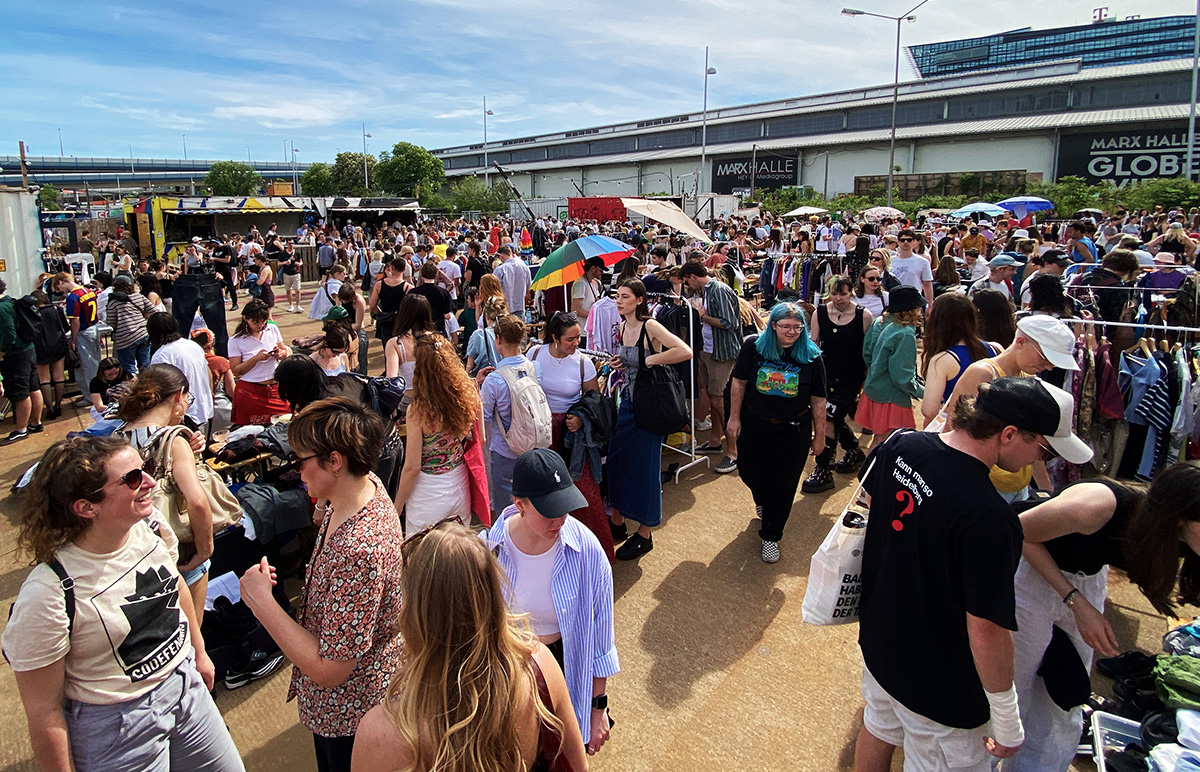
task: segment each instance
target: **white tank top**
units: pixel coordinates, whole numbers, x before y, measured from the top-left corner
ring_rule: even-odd
[[[528,555],[517,548],[509,532],[510,519],[505,522],[505,538],[516,559],[516,576],[513,585],[514,606],[518,612],[530,614],[534,635],[546,636],[560,634],[560,627],[551,590],[552,577],[555,560],[562,543],[558,540],[553,547],[540,555]]]

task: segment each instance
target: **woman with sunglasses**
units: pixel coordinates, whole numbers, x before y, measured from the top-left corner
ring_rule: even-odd
[[[191,594],[181,591],[175,538],[150,501],[154,480],[142,470],[143,459],[122,437],[76,437],[51,445],[19,500],[23,518],[17,542],[37,563],[22,585],[3,636],[3,653],[14,669],[37,765],[43,770],[196,769],[230,772],[244,771],[240,756],[208,691],[214,684],[214,667],[206,652]]]
[[[117,417],[126,422],[118,431],[147,459],[154,459],[168,430],[181,424],[193,399],[189,392],[189,384],[182,371],[170,364],[155,364],[143,369],[120,404]],[[169,453],[175,485],[186,503],[191,533],[179,544],[180,564],[178,568],[188,586],[195,604],[197,619],[202,619],[207,587],[207,573],[214,547],[213,518],[209,499],[200,482],[196,470],[196,454],[204,448],[204,435],[198,432],[189,433],[185,430],[170,439]],[[164,475],[166,469],[150,469],[151,474]]]
[[[319,772],[348,771],[359,723],[369,708],[383,700],[389,676],[396,669],[400,647],[397,629],[401,597],[401,533],[398,515],[381,481],[372,472],[383,447],[384,423],[372,410],[347,398],[335,397],[312,403],[293,418],[287,431],[294,463],[310,495],[318,501],[320,528],[294,621],[272,595],[275,569],[265,559],[242,575],[241,597],[294,665],[288,699],[297,698],[300,721],[313,735]]]
[[[291,354],[291,350],[283,343],[278,327],[270,322],[270,309],[259,299],[249,301],[243,308],[241,321],[228,342],[229,363],[237,382],[233,403],[232,422],[238,425],[269,423],[272,416],[289,413],[287,403],[280,399],[274,373],[279,360]]]
[[[545,327],[544,344],[531,347],[525,354],[538,370],[540,383],[545,394],[552,415],[553,425],[551,449],[570,457],[573,452],[563,448],[564,435],[568,432],[578,432],[583,428],[584,420],[579,414],[569,412],[582,398],[585,393],[599,391],[596,366],[591,358],[578,352],[580,346],[582,325],[574,313],[566,314],[559,312],[550,318]],[[596,535],[610,560],[614,560],[612,536],[597,480],[591,465],[585,461],[575,483],[588,502],[587,509],[574,514]]]
[[[869,263],[860,271],[854,293],[853,302],[871,313],[874,318],[880,318],[887,308],[889,292],[883,289],[883,269]]]
[[[880,247],[872,251],[868,261],[868,266],[874,267],[881,272],[881,285],[883,290],[890,292],[902,284],[899,279],[891,273],[891,251],[885,247]]]
[[[404,641],[403,656],[382,700],[361,720],[353,758],[354,772],[388,772],[399,769],[427,772],[446,769],[497,770],[558,770],[565,761],[575,772],[586,772],[588,764],[567,685],[554,657],[535,637],[526,618],[511,612],[505,596],[506,584],[503,570],[484,542],[463,525],[447,520],[413,536],[400,548],[404,559],[402,582],[404,599],[398,624]]]
[[[1048,694],[1045,678],[1058,674],[1044,672],[1046,662],[1075,658],[1083,672],[1089,672],[1095,651],[1109,658],[1119,654],[1116,636],[1104,613],[1110,567],[1124,571],[1160,615],[1177,617],[1176,603],[1200,604],[1200,468],[1191,463],[1176,463],[1159,472],[1148,486],[1125,484],[1103,477],[1072,483],[1051,500],[1020,513],[1024,538],[1023,555],[1015,577],[1017,631],[1013,633],[1015,686],[1026,740],[1017,755],[1005,762],[1005,770],[1066,770],[1075,753],[1083,723],[1081,707],[1064,710]]]

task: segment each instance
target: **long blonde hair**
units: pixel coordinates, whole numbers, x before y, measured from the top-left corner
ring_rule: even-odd
[[[505,297],[503,289],[498,277],[489,273],[482,276],[480,280],[479,289],[479,302],[481,309],[487,301],[490,297],[498,297],[503,300]]]
[[[404,645],[398,669],[389,684],[383,707],[412,752],[412,772],[522,772],[526,767],[521,755],[518,722],[513,720],[512,709],[523,694],[535,708],[538,718],[562,736],[563,724],[538,697],[532,655],[538,644],[525,619],[511,614],[504,599],[502,571],[494,556],[474,533],[458,523],[449,523],[436,527],[416,542],[405,545],[405,564],[402,574],[403,600],[399,623]]]

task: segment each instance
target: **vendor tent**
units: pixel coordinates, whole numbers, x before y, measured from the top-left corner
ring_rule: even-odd
[[[829,210],[823,208],[811,206],[802,206],[784,214],[783,217],[803,216],[827,213]]]
[[[676,229],[696,239],[706,243],[713,243],[712,238],[705,234],[703,230],[676,205],[665,201],[639,198],[622,198],[621,203],[628,210]]]

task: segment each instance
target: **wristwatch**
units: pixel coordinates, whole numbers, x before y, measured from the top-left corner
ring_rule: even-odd
[[[592,710],[605,710],[608,706],[608,698],[606,692],[599,695],[593,696],[591,703]]]

